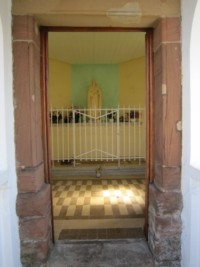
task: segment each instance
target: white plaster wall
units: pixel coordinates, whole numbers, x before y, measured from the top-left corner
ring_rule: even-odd
[[[11,26],[11,0],[0,0],[0,120],[1,124],[0,145],[0,222],[0,267],[16,267],[21,266],[20,259],[20,246],[19,239],[18,220],[16,214],[17,178],[15,168],[15,158],[14,135],[13,93],[12,64],[12,49]]]
[[[181,0],[182,12],[182,66],[183,78],[182,82],[183,86],[183,144],[182,167],[182,181],[183,203],[182,222],[183,220],[182,247],[182,267],[195,267],[200,266],[200,185],[200,125],[199,121],[200,115],[200,107],[199,103],[200,97],[200,76],[199,72],[200,52],[199,48],[200,46],[200,36],[199,32],[200,26],[200,0]]]

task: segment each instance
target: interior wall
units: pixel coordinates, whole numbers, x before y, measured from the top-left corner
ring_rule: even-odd
[[[122,107],[136,106],[141,105],[141,107],[145,107],[145,58],[140,58],[119,64],[93,65],[71,65],[64,62],[53,59],[49,59],[49,75],[50,95],[49,93],[50,105],[54,108],[71,107],[72,105],[85,108],[87,105],[87,96],[88,90],[93,80],[97,81],[97,85],[101,89],[102,95],[102,108],[110,108],[119,106]]]
[[[70,107],[72,103],[71,88],[72,87],[71,80],[71,65],[61,61],[53,59],[49,59],[49,106],[53,108],[65,108]]]
[[[102,99],[102,108],[113,108],[118,106],[118,65],[114,64],[108,64],[90,65],[78,64],[71,66],[72,70],[72,101],[73,105],[80,107],[87,107],[87,100],[88,90],[91,85],[93,80],[95,80],[97,84],[101,91]]]
[[[141,107],[145,107],[145,88],[146,84],[145,75],[145,58],[143,57],[119,64],[119,103],[121,107],[125,106],[126,107],[133,105],[137,105],[135,106],[141,105]]]

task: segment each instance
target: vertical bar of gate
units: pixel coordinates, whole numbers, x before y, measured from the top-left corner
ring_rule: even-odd
[[[92,160],[93,151],[92,150],[93,141],[92,134],[93,131],[92,130],[93,125],[91,124],[93,124],[92,121],[92,112],[89,114],[91,114],[90,121],[90,126],[91,140],[91,158],[90,159]]]
[[[133,156],[135,162],[136,157],[136,121],[135,123],[136,118],[135,120],[136,109],[135,104],[133,108],[134,110],[134,124],[133,137],[134,141],[133,139],[134,146],[133,148],[134,158]]]
[[[70,122],[69,109],[67,109],[67,119],[66,117],[67,121],[67,127],[66,125],[67,129],[67,148],[68,162],[70,161],[70,157],[69,146],[70,145],[69,140],[69,128]]]
[[[59,135],[58,120],[58,109],[56,109],[56,134],[57,132],[56,136],[57,150],[57,162],[59,162]]]
[[[113,130],[113,126],[114,114],[114,110],[112,107],[112,114],[111,112],[112,117],[111,124],[111,139],[112,153],[112,162],[113,160],[113,156],[114,152],[113,147],[114,137]]]
[[[123,108],[123,127],[124,131],[123,140],[123,146],[124,150],[123,148],[124,154],[124,163],[125,161],[126,152],[125,145],[126,145],[125,140],[125,131],[126,133],[125,129],[126,117],[125,108]]]
[[[94,112],[95,116],[95,159],[97,162],[97,110],[95,105],[95,114]]]
[[[72,118],[73,132],[73,137],[72,135],[73,142],[73,154],[74,162],[74,166],[75,168],[76,154],[76,137],[75,122],[75,111],[73,108],[72,113]]]
[[[146,159],[145,155],[146,151],[146,141],[144,141],[146,138],[146,133],[145,135],[146,131],[146,112],[145,108],[143,108],[142,119],[142,128],[143,140],[142,142],[144,143],[143,148],[143,159]]]
[[[51,159],[53,163],[53,168],[54,166],[54,141],[53,126],[53,121],[52,123],[53,117],[53,111],[51,106],[50,113],[50,117],[51,131]]]
[[[62,124],[62,160],[64,163],[64,140],[65,142],[64,137],[64,117],[63,106],[61,110],[62,118],[61,122]]]
[[[86,115],[86,111],[87,111],[85,108],[84,113],[84,126],[85,132],[84,130],[85,136],[85,145],[86,157],[86,161],[87,159],[87,128]]]
[[[78,121],[79,125],[79,139],[80,153],[80,162],[82,159],[82,138],[81,123],[81,112],[79,109],[79,123]]]
[[[139,120],[138,124],[139,122],[139,127],[138,131],[139,137],[139,165],[141,165],[141,108],[139,103],[139,117],[138,122]]]
[[[102,113],[103,113],[101,108],[100,115],[100,142],[101,156],[101,162],[102,160]]]
[[[120,130],[119,119],[120,113],[119,113],[120,111],[119,106],[118,104],[117,115],[117,119],[116,117],[117,121],[116,124],[117,122],[117,132],[116,130],[117,136],[117,151],[118,165],[118,169],[120,166]]]
[[[130,107],[129,105],[128,114],[128,152],[129,162],[130,160],[130,128],[131,130],[130,126],[131,127],[130,123],[131,123],[130,113],[131,109],[130,111]]]
[[[107,126],[109,125],[107,125],[108,123],[107,119],[108,120],[107,114],[108,116],[108,112],[106,108],[106,150],[107,154],[106,152],[107,156],[106,160],[108,161],[108,130]]]

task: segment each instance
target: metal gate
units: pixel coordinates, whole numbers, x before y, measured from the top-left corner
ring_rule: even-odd
[[[77,108],[65,109],[51,109],[50,113],[51,131],[51,156],[53,165],[55,161],[73,161],[74,167],[77,161],[112,161],[117,160],[119,165],[121,160],[134,160],[138,159],[139,163],[143,159],[145,159],[145,124],[145,108],[137,107],[104,109],[81,109]]]

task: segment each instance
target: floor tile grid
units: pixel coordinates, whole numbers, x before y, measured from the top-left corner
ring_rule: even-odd
[[[52,181],[52,188],[53,197],[54,217],[55,220],[72,219],[85,219],[92,218],[90,219],[105,218],[139,218],[143,217],[144,207],[144,179],[135,179],[131,180],[121,179],[119,180],[89,180],[67,181]]]

